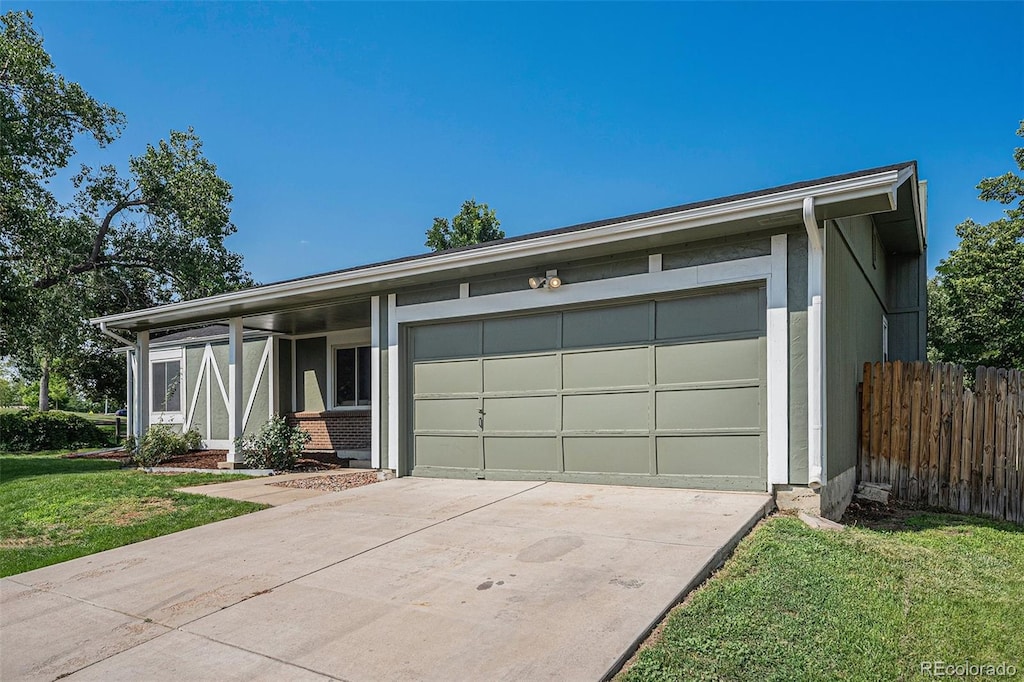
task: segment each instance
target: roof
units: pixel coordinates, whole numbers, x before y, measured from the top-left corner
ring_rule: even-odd
[[[916,188],[916,160],[648,211],[525,234],[439,252],[421,254],[270,283],[235,292],[98,318],[91,322],[122,329],[150,329],[223,320],[233,316],[266,312],[276,306],[308,306],[344,291],[353,295],[368,295],[386,284],[397,286],[415,276],[460,270],[486,263],[492,264],[552,253],[560,249],[614,241],[757,216],[797,214],[805,196],[815,196],[817,220],[868,213],[893,212],[897,207],[897,190],[912,178]],[[913,193],[912,221],[920,235],[912,241],[924,245],[916,189]]]

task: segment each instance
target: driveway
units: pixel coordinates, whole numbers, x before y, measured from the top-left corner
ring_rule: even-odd
[[[769,495],[553,483],[448,480],[404,478],[288,504],[0,580],[0,678],[7,680],[253,680],[596,680],[615,670],[664,612],[719,564],[724,554],[772,505]]]

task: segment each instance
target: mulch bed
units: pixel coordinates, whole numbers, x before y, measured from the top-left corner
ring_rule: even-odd
[[[217,469],[218,463],[226,461],[227,455],[227,450],[202,450],[191,452],[185,455],[171,458],[161,463],[157,468],[173,467],[178,468]],[[340,464],[329,463],[310,458],[300,458],[296,463],[295,467],[288,473],[325,471],[346,468]]]
[[[370,484],[379,482],[378,471],[366,471],[355,474],[337,474],[320,476],[277,482],[268,484],[280,487],[298,488],[325,491],[341,491]]]
[[[77,452],[70,452],[62,456],[62,458],[71,459],[91,459],[114,460],[126,461],[129,459],[123,449],[105,451],[81,453]]]

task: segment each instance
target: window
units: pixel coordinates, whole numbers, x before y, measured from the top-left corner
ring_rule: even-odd
[[[168,361],[155,361],[151,363],[151,411],[156,414],[165,412],[176,413],[181,412],[180,370],[181,366],[180,360],[172,360]]]
[[[335,349],[335,396],[334,405],[337,407],[370,405],[371,387],[371,379],[372,375],[369,346]]]
[[[882,319],[882,358],[883,362],[888,362],[889,358],[888,325],[887,317],[883,314]]]

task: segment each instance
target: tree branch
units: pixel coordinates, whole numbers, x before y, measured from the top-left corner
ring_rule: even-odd
[[[50,275],[36,280],[33,284],[34,288],[42,290],[52,287],[69,277],[87,272],[113,267],[146,268],[171,277],[156,260],[141,257],[132,259],[105,258],[101,261],[93,261],[85,262],[69,268],[64,272],[58,275]]]
[[[102,222],[96,237],[90,257],[86,264],[91,263],[95,264],[99,262],[103,244],[107,233],[114,218],[123,210],[130,207],[145,205],[148,203],[145,199],[127,200],[139,189],[135,188],[123,200],[119,202],[107,213]]]

